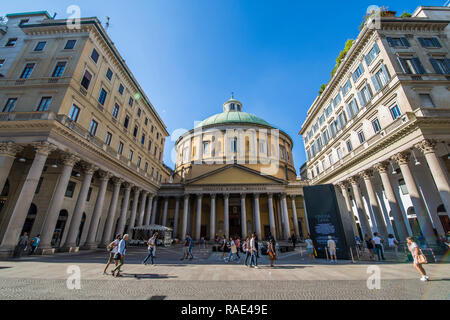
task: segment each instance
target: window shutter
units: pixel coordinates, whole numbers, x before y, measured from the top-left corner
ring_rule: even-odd
[[[384,74],[387,80],[390,80],[391,78],[388,70],[385,64],[382,64],[382,71]]]
[[[419,37],[418,40],[422,47],[426,47],[424,40],[424,39]]]
[[[400,37],[403,46],[408,47],[410,47],[410,44],[407,38],[406,37],[402,37],[401,39]]]
[[[442,47],[439,41],[436,37],[433,37],[432,40],[432,42],[434,46],[440,48]]]
[[[409,74],[408,69],[403,59],[399,57],[397,57],[399,63],[403,71],[403,73],[408,74],[408,72]]]
[[[416,69],[416,72],[419,74],[425,74],[426,72],[423,66],[418,58],[413,58],[412,61]]]
[[[390,47],[394,47],[394,45],[392,41],[392,38],[390,37],[386,37],[386,39]]]
[[[439,67],[435,59],[431,58],[429,59],[431,64],[433,67],[433,68],[437,74],[442,74],[442,72]]]
[[[355,109],[355,112],[357,112],[359,108],[358,104],[355,98],[354,97],[353,101]]]
[[[353,118],[353,114],[349,105],[346,105],[346,111],[348,115],[348,118],[351,119]]]
[[[367,87],[370,98],[374,97],[373,96],[373,93],[371,88],[368,82],[366,86]]]
[[[355,84],[357,80],[355,74],[356,73],[352,73],[352,77]]]
[[[370,78],[372,78],[372,82],[375,88],[375,90],[377,93],[380,89],[380,85],[376,76],[377,75],[374,75]]]

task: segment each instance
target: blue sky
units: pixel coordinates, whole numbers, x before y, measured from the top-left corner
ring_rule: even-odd
[[[16,12],[46,10],[52,15],[56,12],[58,18],[67,18],[66,7],[75,4],[80,6],[83,17],[97,16],[104,23],[106,15],[112,19],[108,33],[166,124],[169,133],[181,128],[191,129],[196,121],[200,121],[211,115],[222,111],[222,105],[235,91],[235,97],[243,102],[244,111],[258,115],[288,133],[294,141],[294,159],[297,172],[305,160],[305,153],[299,132],[309,107],[316,97],[321,84],[328,81],[337,56],[344,46],[347,39],[355,39],[363,16],[370,5],[386,6],[400,14],[407,11],[412,13],[418,5],[443,5],[446,0],[411,0],[382,2],[362,1],[328,1],[272,0],[261,1],[251,0],[151,0],[141,1],[127,0],[92,1],[41,0],[37,1],[2,1],[0,15]],[[164,160],[172,168],[171,152],[175,141],[168,137]]]

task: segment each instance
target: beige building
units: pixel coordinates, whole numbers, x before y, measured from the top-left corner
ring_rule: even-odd
[[[310,108],[300,133],[303,137],[307,156],[306,166],[302,170],[312,184],[333,184],[340,187],[339,196],[345,204],[345,209],[352,213],[363,236],[377,231],[385,237],[389,233],[395,234],[402,241],[409,235],[423,235],[428,242],[434,244],[437,237],[449,231],[450,195],[449,179],[450,159],[450,40],[450,7],[418,7],[411,18],[386,17],[368,20],[342,63],[322,94],[318,96]]]
[[[222,112],[214,115],[197,124],[195,128],[179,137],[176,143],[176,164],[171,182],[161,186],[155,208],[154,223],[165,225],[173,228],[175,237],[184,237],[188,232],[196,239],[203,237],[210,240],[214,239],[215,235],[238,236],[242,237],[254,232],[262,239],[267,238],[270,232],[277,239],[287,239],[294,233],[299,237],[307,234],[307,224],[304,212],[302,187],[307,184],[297,178],[292,155],[293,141],[287,134],[255,115],[243,111],[244,105],[239,101],[233,98],[223,104]]]
[[[7,14],[7,24],[0,27],[0,188],[1,192],[0,233],[0,251],[2,255],[10,255],[23,231],[32,235],[41,234],[41,248],[44,253],[52,253],[56,249],[76,251],[80,248],[92,248],[109,243],[115,233],[132,232],[132,227],[148,224],[151,219],[154,198],[163,182],[168,182],[170,170],[162,164],[165,137],[169,136],[166,127],[97,18],[83,18],[78,28],[69,28],[66,20],[54,20],[45,12]]]

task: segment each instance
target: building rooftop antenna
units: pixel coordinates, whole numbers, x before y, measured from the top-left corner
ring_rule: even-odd
[[[105,28],[107,31],[110,26],[110,17],[107,16],[106,19],[107,20],[105,26]]]

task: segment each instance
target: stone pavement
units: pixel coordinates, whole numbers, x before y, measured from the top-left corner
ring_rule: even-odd
[[[225,263],[221,257],[222,253],[212,253],[208,250],[195,248],[194,253],[195,259],[180,261],[181,248],[157,248],[156,266],[145,266],[140,263],[147,253],[145,248],[131,248],[125,262],[123,279],[103,275],[107,252],[101,251],[81,252],[77,254],[61,253],[54,256],[40,256],[24,257],[19,260],[0,261],[0,299],[192,299],[196,300],[205,299],[382,299],[450,299],[450,270],[448,261],[438,264],[431,264],[424,266],[432,281],[426,283],[420,282],[418,274],[411,264],[385,262],[381,263],[359,263],[353,264],[349,261],[340,261],[338,265],[331,265],[322,260],[317,260],[314,264],[310,264],[308,258],[296,251],[282,254],[276,262],[276,268],[270,268],[267,257],[263,255],[259,262],[261,269],[251,269],[244,266],[242,256],[240,262]],[[69,266],[78,266],[81,273],[81,290],[69,290],[66,283],[70,275],[67,271]],[[368,270],[369,266],[379,266],[381,281],[380,289],[371,290],[367,289]]]

